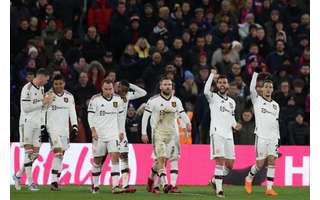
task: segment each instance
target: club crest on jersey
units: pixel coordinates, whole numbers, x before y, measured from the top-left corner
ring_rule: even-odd
[[[66,97],[64,97],[64,102],[67,103],[68,103],[68,98]]]
[[[176,107],[176,102],[172,102],[171,101],[172,107]]]
[[[118,102],[113,102],[113,107],[116,108],[118,107]]]
[[[273,109],[276,110],[277,110],[277,106],[275,105],[273,105]]]

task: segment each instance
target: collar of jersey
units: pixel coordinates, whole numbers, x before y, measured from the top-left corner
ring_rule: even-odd
[[[30,83],[37,89],[41,88],[39,87],[37,87],[32,81]]]
[[[160,96],[167,101],[168,101],[172,98],[172,94],[169,98],[164,97],[160,92]]]
[[[57,97],[62,97],[64,94],[64,92],[60,95],[54,91],[53,91],[55,95],[59,96]]]
[[[110,99],[106,98],[102,93],[101,95],[105,100],[110,101],[113,99],[113,94]]]
[[[264,100],[268,102],[272,102],[272,98],[271,100],[269,100],[265,98],[261,95],[261,96]]]
[[[223,99],[226,100],[228,100],[228,96],[226,96],[226,98],[220,94],[219,93],[218,91],[217,94],[217,95]]]

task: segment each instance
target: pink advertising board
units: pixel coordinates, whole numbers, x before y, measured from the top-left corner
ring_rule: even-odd
[[[278,149],[281,154],[280,158],[276,162],[276,167],[275,186],[309,186],[309,159],[310,151],[308,146],[283,146]],[[214,161],[210,161],[210,152],[209,145],[181,145],[181,157],[179,161],[179,171],[178,184],[183,185],[207,185],[208,181],[212,176],[214,169]],[[87,184],[91,184],[91,144],[71,144],[70,149],[66,152],[63,163],[63,170],[60,179],[60,184],[73,184],[78,185]],[[129,146],[130,150],[129,157],[129,164],[131,169],[129,183],[133,185],[138,185],[145,184],[152,164],[151,153],[152,149],[152,145],[137,144]],[[236,160],[234,166],[234,171],[226,179],[231,184],[235,184],[242,183],[242,179],[249,168],[255,161],[255,153],[254,146],[238,145],[236,148]],[[53,155],[50,151],[49,144],[43,144],[40,151],[40,155],[38,159],[34,164],[33,169],[34,182],[40,184],[50,184],[51,169],[50,169]],[[23,149],[20,149],[18,143],[11,143],[11,174],[17,171],[19,167],[23,162],[24,154]],[[111,165],[109,157],[105,162],[101,175],[100,183],[108,186],[110,181]],[[22,182],[25,183],[26,179],[25,174],[22,178]],[[264,184],[264,181],[258,184]]]

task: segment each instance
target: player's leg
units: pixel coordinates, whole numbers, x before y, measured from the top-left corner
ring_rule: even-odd
[[[271,196],[275,196],[278,195],[277,192],[274,191],[272,187],[273,185],[275,174],[275,162],[278,156],[278,142],[269,142],[268,145],[268,149],[267,166],[267,187],[266,194]]]
[[[154,158],[153,165],[151,168],[150,173],[148,177],[147,186],[147,188],[146,188],[148,192],[152,192],[155,181],[155,179],[157,176],[158,167],[157,166],[157,159]],[[155,156],[153,155],[152,155],[153,157]]]
[[[225,162],[225,143],[224,138],[218,135],[213,135],[212,134],[210,144],[211,142],[211,159],[214,159],[216,162],[214,172],[214,176],[211,181],[212,186],[214,191],[218,197],[223,197],[224,195],[222,187],[223,178],[224,178],[223,174]]]
[[[178,158],[175,158],[170,160],[170,183],[172,186],[172,188],[170,192],[175,193],[180,193],[183,192],[179,189],[178,188],[176,184],[178,176]]]
[[[267,147],[265,142],[257,137],[256,138],[255,144],[256,154],[256,161],[255,165],[252,166],[246,178],[245,179],[245,189],[248,194],[251,194],[252,192],[252,182],[255,176],[258,172],[264,168],[266,160],[267,154]]]
[[[128,156],[129,152],[128,141],[125,139],[124,141],[120,142],[120,166],[122,177],[122,188],[126,190],[124,191],[127,193],[132,193],[136,192],[136,189],[129,186],[129,171],[130,173],[129,167],[129,163]]]
[[[92,178],[93,182],[91,190],[91,193],[98,193],[99,191],[99,179],[101,172],[101,167],[103,163],[102,162],[107,152],[107,150],[106,143],[102,141],[93,139],[92,144],[92,152],[93,156],[92,171]]]
[[[112,162],[111,169],[112,187],[112,193],[116,194],[119,193],[123,193],[125,189],[119,188],[120,167],[119,164],[120,153],[119,152],[119,141],[117,140],[112,140],[114,141],[107,142],[107,149],[111,158],[111,164]]]
[[[35,125],[29,122],[30,123],[25,123],[24,141],[25,157],[24,162],[24,166],[27,177],[29,188],[30,191],[38,191],[39,189],[37,185],[33,183],[32,168],[32,167],[34,160],[34,154],[33,145],[35,140],[39,141],[40,131],[40,127],[38,127]],[[39,134],[37,133],[38,131],[39,133]],[[37,139],[36,137],[37,135]]]
[[[272,187],[274,182],[275,170],[275,163],[276,157],[275,157],[271,155],[267,157],[267,187],[266,194],[269,195],[274,196],[278,195],[273,189]]]
[[[225,161],[224,157],[216,157],[215,159],[216,163],[215,170],[215,174],[214,178],[216,189],[216,193],[217,197],[222,197],[224,196],[223,189],[223,185],[222,187],[224,175],[224,169]]]
[[[20,189],[21,191],[21,177],[24,171],[25,171],[24,164],[22,164],[17,172],[12,176],[15,183],[15,189],[19,191]],[[24,148],[24,124],[20,124],[19,127],[20,144],[20,148]]]
[[[92,165],[92,178],[93,182],[91,190],[91,193],[98,193],[99,191],[99,179],[101,172],[101,168],[102,164],[103,156],[98,156],[100,157],[94,157]]]

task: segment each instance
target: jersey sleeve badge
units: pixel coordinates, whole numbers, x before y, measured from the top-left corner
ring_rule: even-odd
[[[64,102],[67,103],[68,103],[68,98],[66,97],[64,97]]]

